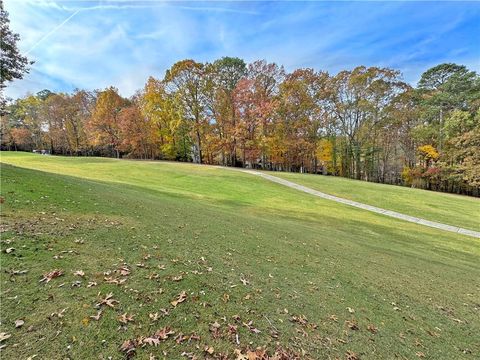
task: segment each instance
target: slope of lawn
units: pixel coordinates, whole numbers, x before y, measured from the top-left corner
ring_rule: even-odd
[[[434,221],[478,231],[480,230],[480,199],[478,198],[405,187],[373,183],[337,177],[308,174],[269,172],[269,174],[333,195],[367,204]]]
[[[2,359],[24,359],[35,355],[40,359],[120,359],[124,357],[170,359],[192,358],[245,359],[261,358],[247,353],[259,347],[280,358],[347,359],[412,359],[422,357],[433,359],[476,359],[480,351],[479,333],[480,329],[480,245],[478,240],[399,221],[313,197],[251,175],[216,168],[183,164],[125,161],[93,158],[66,158],[2,153],[1,174],[1,331]],[[42,276],[59,269],[63,275],[41,282]]]

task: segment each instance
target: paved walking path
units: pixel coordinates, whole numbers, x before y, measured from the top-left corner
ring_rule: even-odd
[[[355,207],[406,221],[434,228],[461,234],[478,238],[480,238],[480,232],[440,223],[427,220],[384,209],[350,200],[327,194],[298,184],[293,182],[289,181],[261,172],[252,170],[238,169],[238,170],[261,177],[268,180],[309,194]]]

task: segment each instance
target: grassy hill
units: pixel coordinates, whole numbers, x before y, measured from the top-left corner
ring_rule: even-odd
[[[472,197],[423,190],[405,187],[359,181],[339,177],[321,176],[306,174],[275,172],[275,176],[333,195],[413,216],[478,231],[480,230],[480,199]]]
[[[388,358],[473,359],[479,355],[480,307],[480,245],[478,239],[443,232],[316,198],[248,174],[213,167],[159,162],[120,161],[111,159],[46,157],[32,154],[1,153],[2,238],[1,271],[1,331],[12,336],[3,341],[2,358],[72,358],[93,359],[122,358],[121,344],[136,349],[136,358],[187,358],[192,356],[236,359],[259,347],[286,357],[370,359]],[[468,220],[468,212],[479,213],[477,200],[421,191],[415,193],[415,205],[423,195],[429,204],[450,204],[451,223]],[[382,191],[385,208],[401,189],[370,184],[369,192]],[[332,183],[331,188],[360,201],[355,189]],[[421,214],[439,222],[448,210],[434,211],[432,206]],[[48,282],[39,282],[45,274],[57,269],[64,273]],[[176,332],[166,338],[165,326]],[[15,328],[15,320],[24,320],[23,326]],[[116,302],[106,305],[108,293]],[[101,312],[99,320],[91,318]]]

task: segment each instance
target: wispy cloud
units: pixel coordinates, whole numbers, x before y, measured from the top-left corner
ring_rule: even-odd
[[[79,12],[81,10],[76,10],[74,13],[69,16],[63,21],[58,25],[51,30],[40,38],[30,49],[25,52],[26,56],[27,55],[39,45],[39,44],[50,36],[57,31],[63,26]]]
[[[263,58],[283,64],[290,70],[299,67],[311,67],[334,72],[361,64],[383,66],[393,66],[403,71],[407,80],[415,82],[422,71],[437,63],[447,61],[464,63],[479,71],[480,50],[476,44],[480,36],[480,3],[362,2],[289,2],[215,1],[206,2],[148,1],[56,1],[11,0],[4,4],[10,14],[12,28],[21,35],[20,49],[36,62],[24,80],[13,82],[6,91],[9,96],[17,96],[47,88],[56,91],[69,91],[76,87],[91,89],[116,85],[124,95],[129,95],[142,86],[149,75],[161,77],[174,62],[187,57],[208,62],[222,56],[238,56],[250,61]]]

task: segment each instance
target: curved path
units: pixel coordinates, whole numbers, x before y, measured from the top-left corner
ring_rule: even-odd
[[[393,211],[384,209],[350,200],[327,194],[298,184],[287,180],[285,180],[269,174],[257,171],[244,169],[236,169],[253,175],[259,176],[267,180],[316,196],[344,204],[387,216],[422,225],[446,231],[452,232],[477,238],[480,238],[480,232],[440,223],[431,221],[416,217],[407,215]]]

